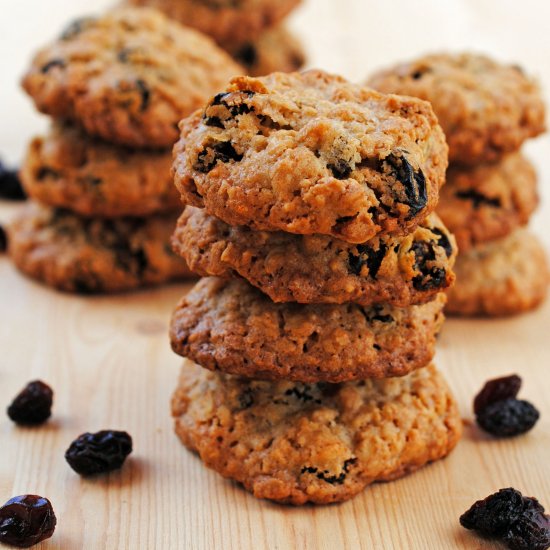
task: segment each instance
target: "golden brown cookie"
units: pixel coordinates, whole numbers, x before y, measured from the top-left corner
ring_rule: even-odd
[[[131,149],[123,146],[117,146],[89,137],[75,126],[67,124],[56,124],[47,135],[34,138],[29,145],[26,157],[21,167],[20,175],[27,194],[34,199],[49,206],[69,209],[83,216],[105,217],[144,216],[158,212],[175,211],[181,204],[180,197],[174,185],[170,170],[172,159],[170,151],[151,151]]]
[[[505,156],[500,163],[482,165],[465,169],[451,166],[447,174],[447,182],[441,191],[437,212],[448,228],[455,236],[461,253],[466,252],[474,246],[506,236],[519,227],[527,224],[539,201],[537,190],[537,177],[533,165],[518,152]]]
[[[185,259],[191,270],[203,276],[210,275],[228,277],[238,274],[260,289],[276,302],[323,303],[338,303],[353,302],[366,306],[378,303],[388,303],[399,307],[428,302],[436,294],[450,286],[454,280],[453,266],[456,255],[456,245],[454,239],[434,213],[409,235],[404,237],[382,236],[358,245],[321,235],[294,235],[289,233],[254,231],[244,226],[232,227],[199,209],[187,206],[179,220],[172,241],[173,249]]]
[[[30,202],[8,228],[9,242],[9,252],[15,264],[23,273],[48,285],[64,291],[83,293],[104,293],[124,291],[150,285],[163,283],[190,274],[185,263],[171,252],[169,242],[175,219],[173,214],[153,217],[148,219],[130,218],[107,220],[81,218],[66,211],[47,208]]]
[[[504,239],[495,241],[473,248],[465,254],[460,254],[455,265],[457,280],[455,285],[449,291],[446,312],[450,314],[470,316],[501,316],[518,314],[535,308],[546,298],[550,274],[545,250],[536,236],[523,229],[519,229]]]
[[[257,379],[275,380],[280,379],[307,382],[340,382],[354,379],[402,376],[425,365],[433,358],[436,336],[443,322],[444,294],[439,294],[434,301],[427,304],[405,308],[377,305],[367,308],[353,304],[325,305],[275,304],[265,295],[241,279],[229,280],[205,277],[181,301],[173,314],[170,331],[172,347],[175,352],[196,362],[205,368]]]
[[[177,125],[180,119],[204,104],[208,98],[233,77],[244,72],[237,64],[208,38],[169,20],[162,13],[146,8],[124,8],[112,11],[98,18],[82,18],[69,25],[57,40],[38,52],[23,80],[23,86],[32,98],[40,111],[55,117],[73,120],[83,126],[88,133],[116,143],[137,147],[171,147],[178,137]]]
[[[432,364],[405,377],[331,384],[306,384],[287,382],[261,382],[207,371],[186,361],[172,403],[176,432],[186,446],[197,453],[206,466],[240,483],[256,497],[297,505],[308,503],[325,504],[350,499],[372,482],[392,480],[410,473],[430,462],[444,457],[454,448],[462,433],[462,423],[456,403],[446,383]]]
[[[284,27],[280,26],[265,32],[255,41],[239,44],[222,44],[222,47],[232,55],[238,63],[242,65],[250,76],[261,76],[276,72],[291,72],[299,70],[304,64],[306,59],[302,45],[296,36]]]
[[[153,7],[165,13],[170,17],[188,26],[193,27],[212,37],[220,44],[242,44],[258,39],[265,30],[271,28],[281,21],[287,14],[299,4],[301,0],[125,0],[129,4]]]
[[[256,229],[272,231],[279,230],[300,234],[328,234],[350,242],[362,243],[381,233],[403,233],[411,231],[435,208],[440,186],[444,183],[447,164],[447,148],[443,134],[428,103],[416,99],[382,95],[320,71],[310,71],[303,73],[277,73],[261,78],[241,77],[234,79],[226,91],[215,96],[205,108],[181,122],[181,138],[174,150],[175,181],[185,203],[201,207],[231,225],[246,225]]]
[[[539,86],[516,65],[501,64],[485,56],[471,53],[439,53],[425,56],[410,62],[401,64],[375,74],[367,83],[382,92],[409,95],[430,101],[447,138],[450,162],[471,165],[496,161],[504,154],[518,150],[525,140],[538,135],[545,130],[545,108]]]

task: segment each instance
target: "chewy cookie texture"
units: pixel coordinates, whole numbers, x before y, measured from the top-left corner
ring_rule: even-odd
[[[456,245],[453,237],[435,215],[430,216],[409,235],[402,237],[382,236],[357,245],[322,235],[295,235],[283,232],[254,231],[245,226],[230,226],[200,209],[188,206],[180,217],[172,242],[175,251],[184,258],[192,271],[204,276],[211,275],[229,277],[239,274],[265,293],[275,302],[322,303],[339,303],[353,302],[366,306],[378,303],[404,307],[413,304],[423,303],[434,298],[435,294],[449,287],[455,279],[452,269],[456,255]]]
[[[70,209],[79,215],[104,217],[143,216],[159,212],[175,211],[181,204],[170,173],[172,159],[170,151],[158,150],[150,151],[118,146],[87,136],[77,126],[58,123],[45,136],[37,137],[30,142],[21,170],[21,177],[25,190],[30,197],[48,206]]]
[[[501,162],[494,164],[484,164],[466,169],[454,166],[448,170],[446,184],[442,189],[437,211],[443,221],[456,238],[460,252],[465,253],[474,246],[503,238],[519,227],[527,224],[539,202],[536,173],[531,163],[520,153],[513,153],[505,157]]]
[[[355,379],[400,376],[426,365],[433,358],[436,336],[443,322],[444,294],[439,294],[436,299],[424,305],[397,308],[386,305],[367,308],[353,304],[334,305],[308,304],[275,304],[269,298],[240,279],[228,280],[205,277],[182,300],[174,312],[171,324],[171,342],[175,352],[194,361],[205,368],[262,379],[281,379],[310,382],[337,382]]]
[[[498,161],[504,154],[518,150],[526,139],[537,136],[545,130],[545,109],[539,86],[517,66],[501,64],[483,55],[468,53],[441,53],[429,55],[382,71],[370,78],[367,84],[383,92],[409,95],[430,101],[446,136],[449,147],[449,162],[471,165]]]
[[[20,214],[9,227],[9,252],[16,266],[27,275],[58,289],[78,293],[104,293],[130,290],[143,286],[163,283],[189,274],[185,264],[172,253],[168,244],[175,217],[163,215],[146,219],[134,218],[123,218],[108,220],[82,218],[64,210],[52,209],[31,203]]]
[[[310,385],[288,382],[260,382],[206,371],[187,361],[171,404],[177,433],[185,445],[197,452],[204,463],[224,476],[236,480],[257,497],[298,505],[308,502],[322,504],[338,502],[351,498],[372,482],[396,479],[448,454],[458,442],[462,428],[456,404],[445,382],[432,365],[404,377],[381,380],[366,380],[336,385],[319,383]]]
[[[22,84],[41,112],[60,118],[71,120],[82,126],[89,134],[101,137],[110,142],[137,147],[171,147],[178,136],[177,125],[180,119],[204,104],[208,97],[244,70],[207,37],[171,21],[158,11],[145,8],[119,8],[97,18],[89,17],[75,21],[65,29],[58,39],[37,53]]]
[[[231,225],[246,225],[255,229],[272,231],[279,230],[300,234],[326,234],[354,243],[361,243],[383,233],[405,234],[415,228],[435,208],[439,189],[444,182],[447,165],[447,148],[443,134],[428,103],[411,98],[382,95],[320,71],[287,74],[278,73],[262,78],[237,77],[224,92],[217,94],[204,109],[181,121],[181,140],[176,144],[174,165],[175,181],[185,203],[200,207]]]

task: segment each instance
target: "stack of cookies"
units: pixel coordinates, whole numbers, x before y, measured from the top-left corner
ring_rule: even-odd
[[[144,8],[128,8],[114,11],[98,18],[85,18],[72,22],[57,40],[38,53],[23,80],[23,85],[41,112],[51,115],[54,121],[48,134],[31,141],[21,174],[26,193],[34,200],[10,227],[10,252],[16,264],[23,272],[56,288],[79,292],[114,292],[160,283],[188,274],[186,264],[172,252],[169,243],[180,201],[170,176],[171,148],[178,135],[177,122],[204,103],[211,94],[242,69],[209,39],[168,19],[158,12]]]
[[[205,276],[179,304],[170,323],[173,350],[187,359],[172,403],[177,432],[183,443],[198,453],[207,466],[241,483],[257,497],[296,504],[338,502],[352,497],[373,481],[395,479],[449,453],[460,437],[461,423],[456,404],[442,377],[431,363],[436,337],[443,320],[444,290],[452,283],[456,241],[433,213],[447,165],[447,146],[430,104],[416,99],[385,96],[317,70],[299,74],[276,73],[264,78],[239,77],[181,125],[181,138],[174,149],[174,176],[186,206],[173,237],[173,246],[195,272]]]
[[[246,69],[247,74],[254,76],[265,75],[275,71],[288,72],[298,70],[305,63],[305,55],[299,40],[287,29],[283,20],[300,2],[300,0],[124,0],[125,4],[148,6],[161,10],[170,17],[183,24],[196,29],[210,36],[240,64]]]
[[[533,309],[543,301],[547,293],[549,274],[545,251],[536,236],[521,227],[527,224],[538,203],[537,178],[532,165],[519,150],[526,139],[537,136],[545,130],[545,109],[538,86],[517,66],[504,66],[484,56],[471,54],[438,54],[424,57],[378,73],[368,83],[383,92],[411,95],[430,101],[446,135],[449,146],[450,167],[437,211],[445,223],[456,236],[460,253],[456,266],[457,283],[449,292],[448,312],[461,315],[510,315]]]

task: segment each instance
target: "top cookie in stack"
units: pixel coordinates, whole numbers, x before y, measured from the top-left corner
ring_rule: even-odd
[[[219,45],[233,56],[238,63],[245,67],[247,74],[255,76],[265,75],[276,71],[291,72],[299,69],[305,63],[305,56],[300,42],[286,27],[283,20],[300,2],[300,0],[125,0],[127,4],[150,6],[160,10],[175,20],[194,28],[212,37]]]
[[[430,104],[416,99],[383,95],[318,70],[299,74],[276,73],[262,78],[240,77],[180,124],[181,138],[174,149],[174,176],[186,206],[173,238],[174,249],[199,273],[207,276],[178,305],[171,322],[172,349],[213,373],[186,364],[173,404],[177,432],[185,444],[198,451],[204,462],[224,475],[240,481],[258,497],[299,504],[333,502],[350,498],[374,480],[394,478],[448,454],[460,435],[460,421],[452,396],[438,373],[429,365],[434,353],[435,338],[443,320],[444,290],[454,281],[455,240],[433,213],[447,166],[447,146]],[[389,418],[401,418],[386,447],[378,435]],[[426,390],[431,395],[427,401],[418,397]]]
[[[546,296],[549,275],[545,253],[537,238],[521,228],[528,222],[538,203],[536,174],[531,164],[519,151],[524,141],[545,131],[545,109],[539,88],[517,65],[503,65],[483,55],[463,53],[429,55],[378,73],[368,83],[383,92],[405,94],[430,101],[447,137],[451,165],[437,211],[456,237],[461,253],[456,265],[457,283],[449,294],[448,312],[465,315],[503,315],[517,313],[536,307]]]
[[[70,24],[55,41],[37,53],[23,80],[23,86],[40,111],[54,118],[49,134],[32,140],[22,167],[22,180],[28,195],[42,205],[31,205],[13,225],[10,232],[10,251],[17,265],[26,273],[55,287],[70,291],[101,292],[126,290],[147,284],[162,282],[189,273],[184,263],[170,252],[169,239],[179,201],[170,176],[171,148],[178,135],[178,121],[200,106],[222,85],[243,70],[207,37],[170,21],[158,11],[142,8],[127,8],[113,11],[100,17],[79,19]]]

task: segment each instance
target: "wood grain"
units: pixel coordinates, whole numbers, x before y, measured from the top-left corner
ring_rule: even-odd
[[[513,319],[493,321],[450,320],[439,341],[437,362],[455,391],[466,425],[464,439],[449,458],[393,483],[375,485],[350,502],[337,506],[293,508],[258,501],[230,482],[209,471],[180,445],[172,430],[168,404],[176,382],[180,360],[170,352],[167,334],[169,313],[188,286],[181,285],[113,298],[82,298],[55,293],[20,276],[5,257],[0,259],[0,408],[5,406],[28,380],[41,377],[56,389],[54,417],[41,429],[20,429],[0,414],[0,500],[29,491],[50,497],[60,521],[54,537],[38,549],[236,549],[324,549],[415,549],[422,550],[498,548],[460,528],[457,517],[475,500],[507,485],[537,496],[550,508],[550,303],[537,312]],[[374,67],[430,49],[476,45],[480,49],[522,62],[550,88],[547,23],[550,10],[540,3],[503,1],[477,0],[366,2],[362,0],[312,0],[296,15],[292,25],[304,36],[313,63],[360,81]],[[535,430],[524,437],[503,441],[489,440],[472,425],[471,398],[487,378],[513,372],[524,376],[522,395],[540,407],[541,419]],[[84,0],[51,0],[46,10],[44,2],[4,0],[6,13],[13,15],[1,22],[3,78],[11,82],[22,72],[28,53],[67,18],[63,5],[77,13],[90,11]],[[62,455],[75,435],[104,428],[126,429],[134,436],[135,452],[122,471],[97,480],[82,480],[68,468]],[[1,148],[15,161],[32,132],[42,124],[12,84],[0,90]],[[546,137],[527,146],[539,169],[543,199],[548,196],[550,140]],[[550,245],[550,210],[547,200],[532,226]],[[14,206],[0,203],[0,222],[13,214]],[[12,22],[15,17],[32,19],[20,29]]]

